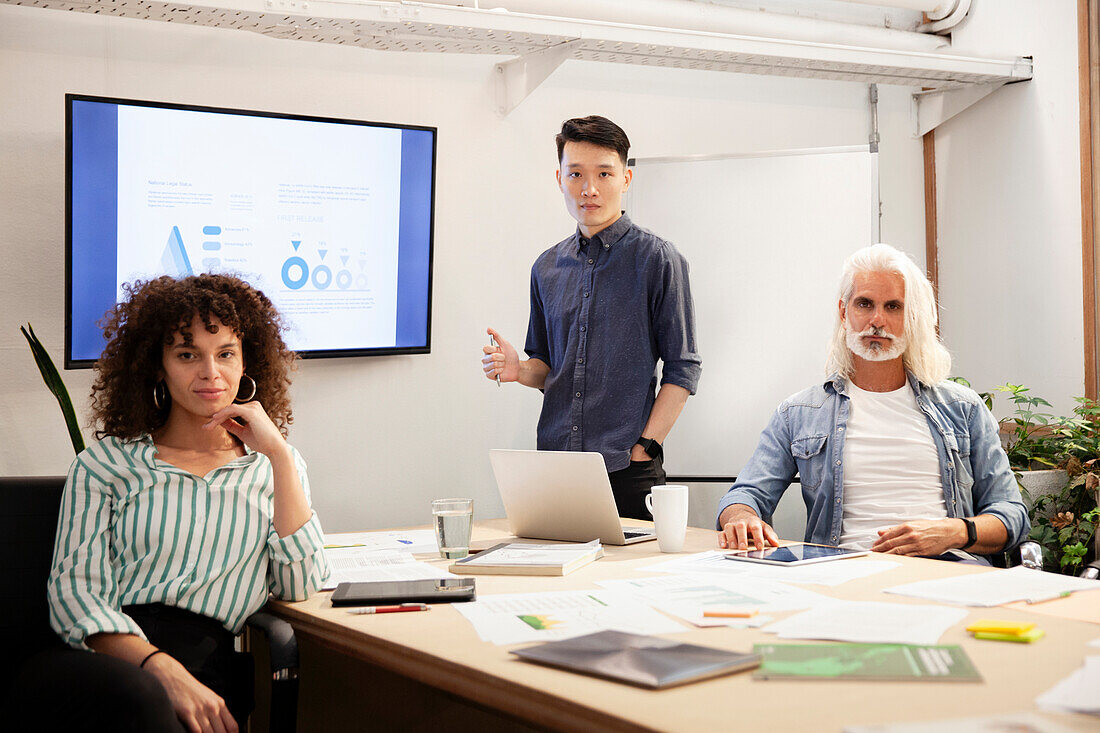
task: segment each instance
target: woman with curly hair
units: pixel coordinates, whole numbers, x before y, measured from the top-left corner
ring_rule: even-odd
[[[97,366],[91,401],[99,441],[75,458],[65,487],[48,590],[52,627],[70,646],[123,660],[161,683],[177,719],[167,723],[194,731],[236,731],[251,710],[251,663],[242,671],[232,638],[271,593],[281,599],[300,600],[319,589],[328,571],[323,553],[321,527],[310,506],[304,461],[284,438],[291,417],[287,375],[295,356],[282,341],[280,317],[267,297],[238,279],[223,275],[200,275],[178,279],[163,277],[125,287],[128,297],[108,315],[105,333],[108,343]]]

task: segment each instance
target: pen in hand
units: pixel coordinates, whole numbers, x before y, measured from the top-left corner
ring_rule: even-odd
[[[490,346],[497,347],[497,343],[494,336],[490,333]],[[495,374],[494,376],[498,389],[501,385],[501,382],[499,374]]]
[[[388,606],[376,606],[356,608],[347,610],[349,614],[358,615],[390,613],[399,613],[406,612],[427,611],[431,610],[431,606],[423,603],[401,603],[403,604]]]

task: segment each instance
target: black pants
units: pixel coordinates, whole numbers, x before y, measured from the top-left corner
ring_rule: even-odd
[[[181,732],[185,731],[161,683],[148,671],[112,656],[74,649],[59,642],[51,648],[34,656],[23,665],[5,699],[5,710],[17,720],[11,730],[62,731]],[[223,698],[242,731],[253,706],[253,668],[251,655],[233,651],[233,635],[213,619],[169,606],[154,604],[122,608],[140,626],[151,643],[174,657],[199,681]]]
[[[106,655],[71,648],[59,642],[32,657],[20,669],[3,702],[9,730],[69,733],[76,731],[110,731],[120,733],[184,733],[185,729],[179,720],[164,688],[152,674],[128,662]]]
[[[628,518],[644,520],[652,520],[652,516],[643,502],[653,486],[665,484],[666,478],[662,458],[658,457],[648,461],[631,461],[628,467],[608,474],[611,484],[619,515]]]
[[[142,628],[150,643],[163,650],[180,662],[197,680],[224,699],[227,707],[243,731],[254,705],[253,692],[254,669],[251,654],[234,652],[234,636],[216,620],[175,607],[160,604],[124,606],[122,610]]]

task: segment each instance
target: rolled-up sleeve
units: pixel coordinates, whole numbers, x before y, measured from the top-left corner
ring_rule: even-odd
[[[969,419],[970,445],[970,461],[974,479],[972,500],[974,515],[985,514],[997,517],[1004,525],[1008,534],[1006,549],[1014,547],[1022,542],[1028,536],[1031,527],[1026,506],[1023,501],[1019,486],[1000,441],[999,427],[992,413],[980,401],[972,407]]]
[[[664,255],[660,270],[659,296],[655,304],[653,331],[656,337],[659,356],[663,362],[661,384],[673,384],[688,390],[692,395],[696,393],[701,373],[701,358],[697,346],[694,308],[689,281],[689,267],[686,259],[669,245],[662,249]]]
[[[529,358],[537,358],[549,366],[553,366],[550,353],[551,351],[547,329],[546,318],[539,289],[538,270],[540,259],[532,266],[530,288],[530,312],[528,329],[525,344],[525,351]]]
[[[111,561],[110,544],[111,540],[110,523],[113,500],[109,484],[85,465],[79,456],[71,467],[64,490],[55,541],[52,569],[47,584],[50,625],[69,646],[87,649],[86,639],[96,633],[126,633],[145,638],[144,633],[134,621],[120,610],[119,591]]]
[[[734,504],[743,504],[752,508],[764,521],[769,522],[782,495],[797,475],[797,465],[791,453],[790,431],[781,408],[776,410],[760,438],[757,446],[749,461],[738,475],[735,483],[720,501],[716,518],[716,528],[721,530],[720,517],[725,508]]]
[[[315,511],[306,523],[289,535],[281,537],[271,528],[267,543],[270,562],[268,584],[270,592],[278,599],[293,601],[303,600],[322,587],[329,574],[329,570],[323,547],[323,531]],[[305,461],[295,449],[295,460],[303,490],[308,503],[311,497]]]

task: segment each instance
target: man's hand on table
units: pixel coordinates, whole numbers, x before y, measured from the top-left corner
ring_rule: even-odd
[[[915,556],[938,556],[951,549],[963,546],[967,540],[966,526],[959,519],[950,519],[938,520],[914,520],[878,531],[879,536],[870,549],[875,552]]]
[[[724,549],[749,549],[750,541],[757,551],[768,545],[778,546],[780,540],[772,527],[761,519],[752,508],[742,504],[732,504],[722,511],[719,522],[722,528],[718,534],[718,547]]]

